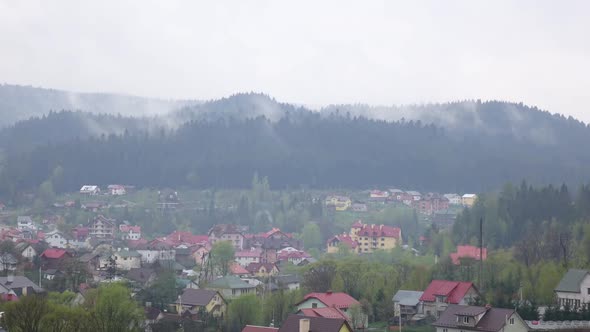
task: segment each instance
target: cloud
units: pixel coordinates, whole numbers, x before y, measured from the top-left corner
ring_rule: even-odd
[[[500,99],[536,105],[546,110],[572,115],[590,122],[590,97],[585,90],[590,82],[590,42],[586,36],[590,23],[587,19],[590,3],[583,1],[572,1],[565,4],[553,1],[410,1],[305,1],[290,2],[262,1],[244,2],[239,0],[209,2],[175,1],[156,2],[117,1],[83,2],[68,0],[57,2],[0,1],[0,76],[6,83],[27,84],[77,91],[115,92],[161,98],[214,99],[240,92],[262,91],[280,100],[307,105],[326,105],[335,103],[406,104],[472,99]]]

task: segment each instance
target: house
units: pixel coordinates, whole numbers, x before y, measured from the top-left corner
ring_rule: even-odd
[[[261,277],[263,278],[276,275],[279,273],[279,270],[275,264],[271,263],[250,263],[246,268],[250,275],[253,275],[257,277]]]
[[[88,202],[81,204],[81,208],[84,210],[95,212],[107,206],[107,204],[103,202]]]
[[[230,264],[230,274],[238,277],[241,278],[250,276],[250,272],[245,268],[237,263],[236,264],[235,262]]]
[[[328,307],[324,307],[322,308],[307,308],[299,310],[296,314],[308,317],[313,317],[334,318],[339,318],[344,319],[350,322],[348,316],[338,308]]]
[[[99,216],[95,217],[89,225],[89,236],[97,238],[106,238],[111,239],[114,237],[115,227],[115,220],[113,219],[107,218],[102,215],[97,215]]]
[[[141,237],[141,227],[139,226],[133,226],[124,224],[120,224],[122,225],[119,225],[119,231],[121,234],[121,238],[124,240],[139,240]]]
[[[440,314],[446,309],[449,304],[459,304],[463,305],[471,303],[480,296],[479,291],[477,290],[472,282],[462,282],[442,280],[433,280],[426,289],[420,298],[423,303],[424,313],[429,316],[440,317]]]
[[[337,235],[331,238],[327,242],[327,253],[337,253],[341,244],[347,247],[352,251],[356,252],[358,247],[358,243],[348,234],[343,234],[341,235]]]
[[[482,307],[450,304],[447,308],[432,325],[436,328],[436,332],[450,332],[473,331],[500,332],[528,332],[527,325],[514,309],[510,309],[494,308],[490,306]]]
[[[174,303],[177,313],[181,313],[188,310],[197,312],[203,309],[210,315],[214,317],[221,317],[225,316],[227,305],[227,303],[220,293],[214,290],[200,289],[192,289],[184,289],[181,295],[179,295],[177,301]]]
[[[0,286],[11,290],[17,296],[23,296],[35,294],[40,294],[45,292],[45,290],[33,282],[25,276],[15,276],[9,275],[4,277],[0,277]]]
[[[32,262],[33,258],[37,256],[37,252],[33,247],[32,245],[27,242],[20,242],[15,245],[15,251],[19,253],[23,257],[28,260]]]
[[[416,191],[407,191],[406,194],[410,196],[411,200],[415,201],[419,201],[422,197],[421,193],[420,193]]]
[[[141,267],[141,256],[138,252],[133,250],[124,249],[115,252],[113,256],[116,264],[116,268],[121,270],[125,270],[127,271],[132,269]]]
[[[99,265],[99,259],[100,255],[97,253],[89,252],[91,253],[86,253],[78,257],[78,261],[84,265],[87,271],[88,272],[92,274],[93,273],[98,270],[99,270],[100,263]]]
[[[43,270],[52,269],[60,269],[67,260],[73,256],[70,253],[64,249],[52,248],[47,249],[40,255],[42,268]]]
[[[88,238],[89,234],[89,228],[81,225],[77,225],[79,226],[74,227],[71,232],[71,235],[74,241],[82,242],[86,240]]]
[[[294,265],[297,265],[306,258],[312,257],[309,254],[304,251],[300,251],[298,250],[290,251],[282,250],[277,253],[278,255],[278,261],[281,262],[288,262]]]
[[[80,194],[91,195],[97,195],[100,193],[100,189],[98,186],[94,185],[83,185],[80,190]]]
[[[398,290],[394,296],[392,300],[394,304],[395,312],[395,316],[399,317],[401,316],[402,320],[410,320],[414,315],[423,313],[423,307],[420,299],[424,292],[420,291]]]
[[[298,275],[292,274],[290,275],[276,275],[272,277],[271,276],[271,281],[275,284],[276,284],[279,289],[294,290],[296,290],[300,288],[300,278]]]
[[[15,271],[18,263],[18,260],[10,253],[7,252],[5,253],[0,254],[0,271],[6,271],[7,273],[11,273]]]
[[[152,264],[160,260],[175,260],[176,255],[176,251],[170,241],[165,241],[158,239],[156,239],[146,244],[136,246],[136,250],[141,256],[141,262],[143,263]]]
[[[37,230],[37,227],[30,216],[18,216],[17,219],[17,229],[21,231],[26,230]]]
[[[480,252],[480,248],[475,246],[467,245],[458,245],[456,252],[450,254],[450,257],[454,265],[459,265],[462,258],[463,259],[472,259],[477,261],[482,260],[486,261],[487,257],[487,248],[482,248],[481,253]]]
[[[256,286],[249,284],[245,282],[239,278],[234,276],[225,276],[212,281],[204,288],[218,291],[222,295],[224,299],[233,299],[245,294],[256,294]]]
[[[370,199],[377,200],[384,200],[388,199],[390,195],[389,192],[385,191],[376,190],[372,190],[369,195]]]
[[[442,211],[446,211],[449,207],[449,203],[448,199],[436,193],[429,193],[423,196],[422,196],[420,200],[413,202],[412,206],[416,208],[420,213],[427,215],[431,215],[437,212]]]
[[[57,230],[53,230],[53,231],[45,233],[45,237],[44,240],[48,245],[51,248],[68,248],[69,241],[61,232]]]
[[[178,192],[169,190],[164,190],[166,191],[158,191],[158,200],[157,207],[162,210],[175,209],[180,205],[180,201],[179,199]]]
[[[334,293],[330,291],[323,293],[310,293],[304,296],[303,300],[296,304],[297,310],[301,311],[305,309],[328,308],[335,308],[345,314],[350,319],[352,318],[349,313],[349,309],[353,306],[358,306],[361,304],[349,295],[345,293],[339,292]],[[368,317],[363,313],[363,322],[359,327],[366,327],[368,324]]]
[[[263,250],[259,248],[252,248],[249,250],[243,250],[235,252],[234,258],[235,257],[236,262],[243,267],[245,267],[252,263],[260,263],[261,261],[261,257],[263,253]]]
[[[276,332],[280,329],[277,328],[271,327],[266,327],[250,325],[246,325],[242,330],[241,332]]]
[[[352,211],[357,212],[366,212],[368,211],[368,207],[367,204],[358,202],[359,203],[356,203],[352,204]]]
[[[359,253],[370,253],[376,250],[390,250],[402,244],[401,228],[383,225],[367,224],[362,223],[362,221],[358,220],[351,226],[350,237],[358,244],[357,251]]]
[[[291,234],[288,234],[282,231],[278,228],[272,228],[270,231],[259,234],[245,234],[245,243],[246,247],[262,249],[261,262],[270,263],[275,263],[278,259],[278,253],[287,248],[292,248],[296,250],[302,248],[302,241],[293,238]]]
[[[462,197],[462,205],[468,207],[472,207],[477,199],[477,195],[475,194],[464,194]]]
[[[209,230],[208,234],[211,245],[218,241],[229,241],[233,245],[236,250],[243,250],[244,246],[244,236],[240,228],[236,225],[223,224],[219,224],[214,226]]]
[[[337,211],[344,211],[348,210],[351,206],[352,205],[352,201],[349,196],[331,195],[326,197],[325,202],[325,206],[333,208]]]
[[[450,205],[454,205],[457,206],[462,204],[462,198],[460,195],[453,193],[449,193],[442,195],[448,200]]]
[[[124,277],[141,288],[145,288],[150,287],[152,283],[156,280],[157,276],[156,272],[150,268],[131,268]]]
[[[124,195],[126,194],[126,190],[125,186],[121,185],[117,185],[116,184],[112,185],[109,185],[107,188],[111,196],[119,196]]]
[[[580,308],[585,304],[590,303],[590,274],[588,270],[580,269],[569,269],[560,281],[554,291],[556,295],[557,301],[560,307],[568,306],[574,309]]]
[[[308,317],[294,314],[290,314],[287,318],[281,325],[278,332],[313,332],[317,331],[326,332],[353,332],[353,329],[346,319],[338,318]]]

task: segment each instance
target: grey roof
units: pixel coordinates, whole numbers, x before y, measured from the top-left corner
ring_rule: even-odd
[[[399,290],[394,296],[392,300],[394,301],[392,302],[399,302],[401,306],[402,305],[409,306],[415,306],[420,302],[420,298],[423,294],[423,291],[415,291],[403,290]]]
[[[100,256],[100,255],[96,253],[91,252],[89,253],[83,254],[82,256],[78,257],[78,260],[81,262],[87,263],[91,260],[95,258]]]
[[[206,306],[217,293],[218,292],[214,290],[198,289],[184,289],[182,294],[180,295],[178,300],[175,302],[183,305],[202,306]]]
[[[300,279],[299,275],[293,274],[289,275],[278,275],[273,277],[275,283],[280,284],[287,285],[289,284],[300,283]]]
[[[500,331],[506,323],[506,319],[516,312],[514,309],[491,308],[488,309],[480,307],[458,305],[450,304],[447,308],[441,315],[432,325],[438,327],[447,327],[465,330],[480,331],[493,332]],[[463,325],[458,323],[457,316],[473,316],[485,311],[485,313],[474,327]]]
[[[33,288],[35,292],[44,292],[44,289],[40,287],[25,276],[15,276],[14,275],[12,283],[7,283],[7,277],[0,277],[0,284],[4,285],[6,287],[11,289],[20,288],[25,288],[29,287]]]
[[[115,252],[115,254],[121,257],[141,257],[141,253],[140,255],[137,251],[131,250],[123,250]]]
[[[588,270],[574,269],[570,269],[564,276],[559,283],[554,291],[579,293],[581,288],[580,287],[582,281],[588,273]]]
[[[213,281],[207,285],[207,288],[220,289],[245,289],[256,288],[256,286],[250,284],[244,281],[237,277],[233,276],[224,276]]]

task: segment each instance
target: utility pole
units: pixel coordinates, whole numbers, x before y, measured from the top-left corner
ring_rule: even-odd
[[[479,290],[481,293],[483,283],[482,279],[483,273],[483,217],[481,217],[480,220],[480,226],[479,243],[480,249],[479,247],[480,252],[479,273],[478,284]]]

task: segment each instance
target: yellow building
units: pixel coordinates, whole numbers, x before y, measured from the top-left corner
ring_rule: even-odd
[[[206,312],[214,317],[222,317],[226,315],[227,304],[223,297],[216,290],[196,289],[184,289],[182,293],[174,304],[177,313],[182,313],[188,310],[197,311],[204,309]]]
[[[472,207],[477,199],[477,195],[475,194],[464,194],[462,197],[462,205],[469,207]]]
[[[401,228],[383,225],[365,224],[359,220],[352,225],[350,233],[350,238],[357,243],[356,251],[359,253],[370,253],[376,250],[389,250],[401,245],[402,241]]]
[[[329,207],[334,207],[336,211],[345,211],[351,208],[352,204],[352,200],[349,197],[345,196],[332,195],[327,197],[326,196],[325,205]]]

